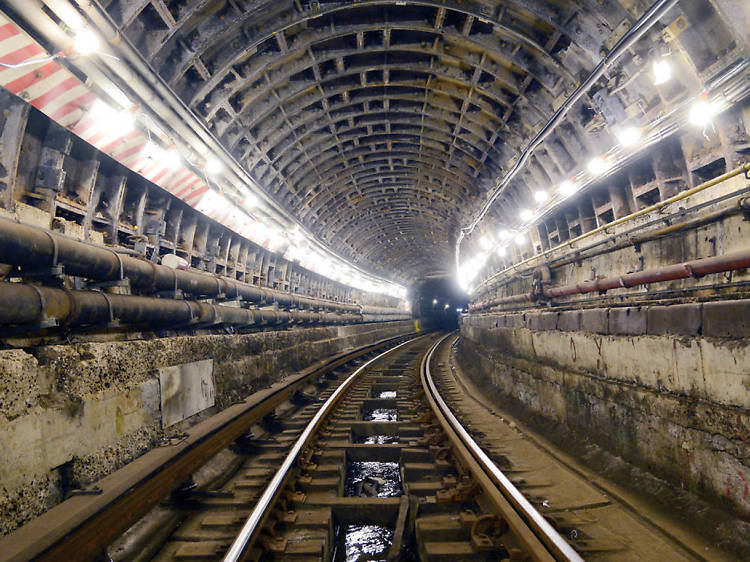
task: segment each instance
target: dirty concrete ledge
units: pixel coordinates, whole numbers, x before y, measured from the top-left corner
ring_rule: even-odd
[[[71,489],[86,488],[202,418],[226,407],[267,386],[328,356],[412,331],[414,327],[412,320],[391,322],[272,331],[240,335],[205,335],[116,342],[92,342],[0,351],[0,449],[5,453],[0,460],[0,535],[6,533],[60,502]],[[215,406],[170,427],[163,427],[158,369],[212,359]]]
[[[750,344],[747,339],[734,339],[670,333],[680,327],[660,329],[660,334],[639,332],[622,335],[623,329],[599,331],[578,324],[572,331],[526,321],[523,314],[499,316],[488,314],[462,317],[459,357],[462,367],[485,383],[503,402],[513,406],[526,417],[544,421],[547,426],[558,426],[573,438],[588,439],[605,450],[669,482],[675,488],[686,489],[746,519],[750,518],[750,497],[747,480],[750,474]],[[611,310],[603,309],[599,316],[611,321]],[[675,314],[673,322],[679,322],[681,315]]]

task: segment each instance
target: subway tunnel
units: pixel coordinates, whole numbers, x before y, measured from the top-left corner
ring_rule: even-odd
[[[2,0],[0,12],[0,445],[0,560],[749,560],[750,549],[750,2],[736,0]]]

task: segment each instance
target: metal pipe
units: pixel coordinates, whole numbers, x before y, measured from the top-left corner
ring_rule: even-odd
[[[105,40],[102,47],[106,55],[97,59],[82,57],[76,60],[76,66],[83,70],[89,79],[106,92],[110,83],[139,97],[142,112],[148,111],[149,118],[166,130],[174,132],[170,136],[174,142],[183,143],[184,148],[191,151],[203,145],[207,146],[210,152],[223,162],[242,187],[254,186],[253,193],[264,201],[264,214],[283,229],[296,226],[307,232],[297,218],[288,213],[274,198],[268,195],[185,102],[177,95],[123,34],[100,3],[87,0],[5,0],[25,24],[59,50],[69,49],[72,39],[63,31],[63,27],[49,16],[50,10],[66,24],[72,24],[64,15],[80,11],[90,20],[94,28]],[[378,282],[390,281],[368,272],[338,255],[324,243],[308,233],[309,241],[326,254],[358,271],[366,278]],[[229,181],[238,196],[245,195],[236,182]]]
[[[515,271],[522,266],[527,266],[531,267],[533,262],[537,262],[566,246],[572,250],[581,251],[591,249],[606,242],[606,238],[585,248],[575,248],[576,244],[592,236],[606,232],[613,227],[629,222],[637,218],[661,209],[666,206],[680,201],[723,182],[742,174],[750,173],[750,162],[742,165],[690,189],[681,192],[676,195],[594,229],[554,247],[529,257],[503,270],[496,273],[483,282],[490,283],[505,273],[511,270]]]
[[[750,267],[750,250],[744,250],[723,255],[695,260],[627,274],[558,287],[549,288],[544,291],[545,297],[550,298],[595,292],[605,292],[611,289],[632,287],[637,285],[641,285],[687,278],[698,278],[706,275],[742,269]]]
[[[56,326],[72,327],[109,325],[115,321],[122,324],[167,327],[209,326],[214,325],[237,326],[254,326],[298,323],[313,324],[338,324],[361,323],[376,320],[400,320],[409,318],[404,313],[373,317],[356,314],[341,314],[326,312],[298,311],[285,311],[269,309],[248,309],[216,305],[202,302],[104,293],[96,291],[76,291],[19,283],[0,283],[0,325],[28,327],[30,332],[33,328]]]
[[[543,289],[544,298],[550,299],[594,292],[604,293],[609,290],[689,278],[698,278],[712,274],[738,270],[750,267],[750,250],[743,250],[723,255],[689,261],[631,273],[562,286]],[[533,292],[499,298],[470,305],[469,311],[474,312],[504,304],[534,301],[538,295]]]
[[[50,231],[0,218],[0,262],[28,269],[37,269],[62,265],[66,274],[102,281],[128,279],[132,287],[143,292],[171,291],[178,290],[194,296],[239,298],[245,301],[260,303],[277,303],[282,306],[293,308],[319,308],[337,311],[378,315],[394,314],[398,309],[342,303],[255,286],[232,279],[195,271],[175,269],[123,254],[114,250],[79,241]]]
[[[465,236],[471,233],[506,187],[523,167],[537,147],[546,139],[572,108],[621,56],[625,53],[658,21],[673,7],[677,4],[679,0],[657,0],[639,19],[602,59],[587,77],[555,112],[550,119],[523,150],[521,155],[496,187],[492,191],[478,214],[467,227],[460,229],[455,246],[455,259],[457,271],[459,266],[460,248],[461,243]]]

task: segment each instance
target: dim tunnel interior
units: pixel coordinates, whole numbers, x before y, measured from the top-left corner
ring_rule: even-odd
[[[0,448],[0,559],[229,560],[238,540],[249,559],[592,560],[647,559],[743,560],[750,553],[750,2],[733,0],[7,0],[0,2]],[[491,503],[500,489],[518,517]]]

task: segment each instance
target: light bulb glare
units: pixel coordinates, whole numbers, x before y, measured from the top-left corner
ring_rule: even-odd
[[[524,234],[523,233],[519,233],[515,238],[515,240],[516,244],[521,245],[522,245],[526,242],[526,238]]]
[[[642,135],[641,130],[635,127],[627,127],[617,132],[617,137],[620,143],[624,147],[629,147],[634,145],[640,140]]]
[[[530,222],[533,218],[533,213],[530,209],[525,209],[521,211],[520,216],[521,220],[525,222]]]
[[[489,250],[492,246],[492,241],[490,237],[486,235],[481,238],[480,239],[480,246],[485,250]]]
[[[100,42],[97,36],[89,29],[83,29],[76,34],[73,41],[73,48],[76,53],[82,55],[89,55],[97,51],[100,46]]]
[[[559,192],[564,196],[569,196],[573,194],[577,191],[577,187],[572,181],[566,180],[561,183],[559,187]]]
[[[210,175],[217,175],[222,171],[223,167],[221,162],[217,158],[213,157],[209,157],[206,161],[205,170]]]
[[[593,175],[597,176],[602,174],[608,169],[608,165],[606,161],[603,157],[599,156],[599,157],[594,158],[588,163],[587,168],[589,172]]]
[[[505,257],[507,254],[507,249],[504,247],[499,247],[496,252],[499,258],[500,257]]]
[[[708,125],[712,120],[716,113],[716,109],[712,104],[705,100],[701,99],[694,103],[689,112],[689,120],[691,124],[702,127]]]
[[[543,202],[547,200],[548,196],[547,192],[543,190],[538,190],[534,193],[534,197],[537,202]]]
[[[653,63],[652,72],[653,72],[654,84],[657,85],[663,84],[667,82],[671,79],[672,75],[672,71],[671,66],[667,60],[663,59],[658,59]]]
[[[171,148],[164,152],[164,163],[166,167],[170,169],[174,169],[178,168],[181,164],[181,158],[179,153],[175,148]]]

